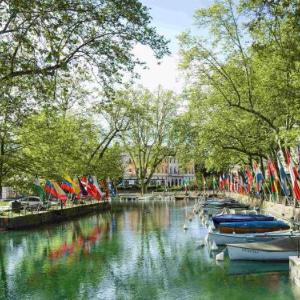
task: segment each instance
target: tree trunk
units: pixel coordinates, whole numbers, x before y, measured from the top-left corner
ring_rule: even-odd
[[[145,192],[145,183],[143,179],[141,182],[141,195],[143,196]]]
[[[147,194],[147,187],[148,185],[146,180],[144,179],[146,178],[142,178],[140,179],[141,185],[141,193],[142,197],[146,192]]]

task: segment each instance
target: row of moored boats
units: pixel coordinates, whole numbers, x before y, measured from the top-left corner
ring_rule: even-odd
[[[198,212],[199,209],[201,215],[206,214],[211,214],[212,223],[209,229],[208,240],[216,249],[219,246],[226,246],[225,251],[222,252],[222,255],[227,252],[230,260],[257,260],[261,261],[278,260],[287,260],[291,256],[295,256],[299,253],[300,232],[293,231],[288,223],[282,220],[277,219],[271,215],[259,214],[255,211],[249,211],[249,206],[230,199],[213,199],[206,199],[200,204],[195,205],[194,211]],[[219,210],[222,209],[222,212],[213,214],[210,212]]]

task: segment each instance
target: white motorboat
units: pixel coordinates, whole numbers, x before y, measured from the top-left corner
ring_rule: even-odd
[[[279,238],[283,238],[287,237],[296,236],[300,237],[300,232],[295,232],[288,230],[282,230],[284,231],[279,231],[260,233],[248,233],[243,234],[227,233],[213,232],[209,232],[208,237],[209,241],[214,242],[218,245],[234,244],[241,243],[264,242],[274,240]]]
[[[267,242],[252,243],[230,244],[227,245],[228,255],[231,260],[246,260],[269,261],[277,261],[288,260],[290,256],[296,256],[299,250],[300,237],[288,237],[286,238],[278,239]]]

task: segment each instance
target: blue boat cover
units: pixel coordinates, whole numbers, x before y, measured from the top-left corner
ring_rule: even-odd
[[[228,222],[220,223],[219,226],[220,227],[241,228],[288,228],[286,229],[290,228],[288,224],[282,221],[275,220],[273,221],[260,221],[240,222]]]
[[[247,222],[254,221],[273,221],[274,219],[274,217],[260,214],[255,215],[251,214],[220,214],[213,217],[212,218],[215,225],[215,226],[221,223],[226,222],[240,222],[249,221]]]

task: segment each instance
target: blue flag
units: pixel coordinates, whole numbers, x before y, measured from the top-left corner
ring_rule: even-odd
[[[290,194],[290,193],[287,183],[287,176],[284,169],[282,164],[280,160],[278,158],[279,172],[280,182],[281,188],[285,196],[289,196]]]

